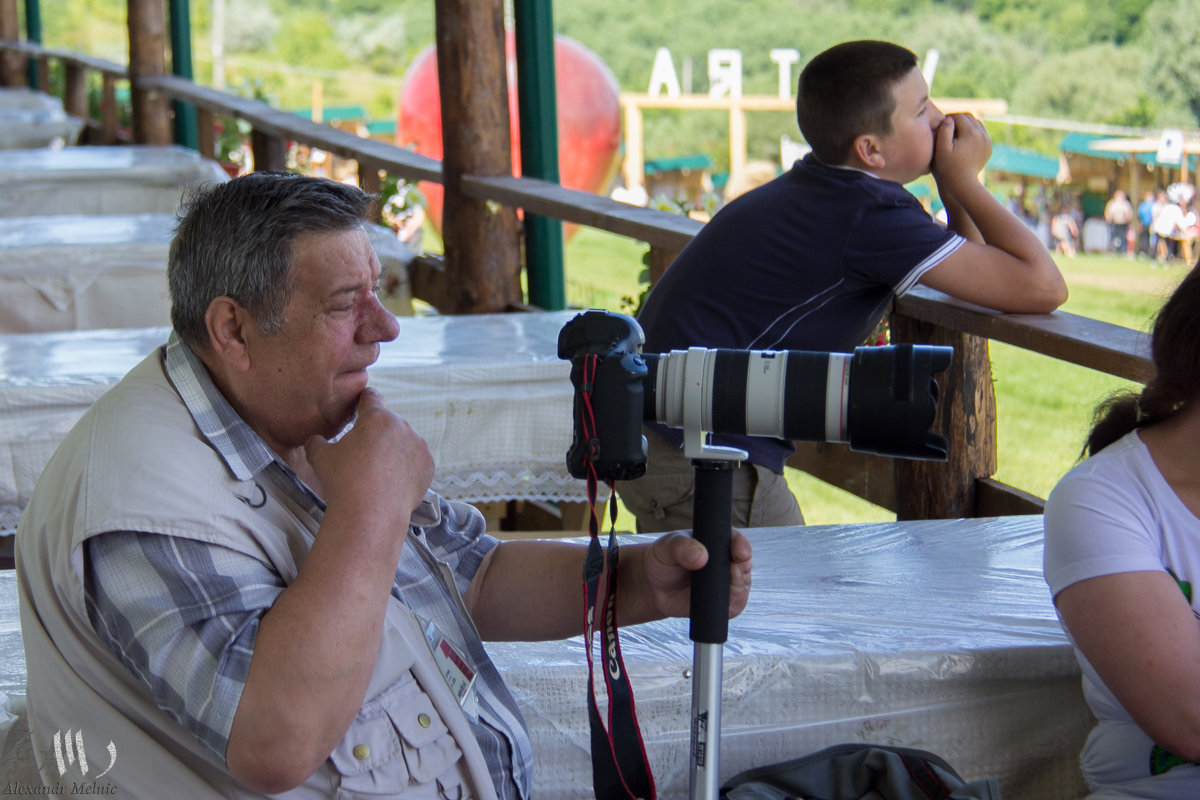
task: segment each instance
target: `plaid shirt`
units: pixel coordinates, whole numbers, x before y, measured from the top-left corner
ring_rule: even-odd
[[[99,637],[121,657],[126,666],[148,686],[160,708],[186,728],[224,761],[230,727],[246,680],[260,620],[286,588],[282,578],[261,561],[226,548],[162,534],[116,531],[87,539],[85,579],[89,617]],[[500,798],[528,798],[532,772],[532,748],[520,710],[486,653],[468,613],[435,573],[446,569],[460,592],[464,592],[486,553],[496,544],[467,506],[448,503],[431,493],[415,514],[391,592],[422,621],[435,623],[441,632],[466,652],[477,670],[478,718],[471,722]],[[166,374],[186,404],[200,432],[239,480],[259,479],[285,493],[319,523],[326,507],[228,405],[199,359],[173,332],[165,349]]]

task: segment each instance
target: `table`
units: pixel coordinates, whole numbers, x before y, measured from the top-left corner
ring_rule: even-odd
[[[720,779],[848,742],[898,745],[928,750],[944,757],[966,780],[997,777],[1005,800],[1064,800],[1085,796],[1077,756],[1094,721],[1083,699],[1077,662],[1058,623],[1041,572],[1042,535],[1041,516],[747,530],[755,549],[754,585],[748,609],[731,623],[724,651]],[[591,772],[583,642],[577,637],[562,643],[490,644],[492,655],[523,708],[537,755],[534,795],[542,800],[571,800],[590,795]],[[622,649],[660,799],[688,796],[692,649],[686,620],[667,620],[622,631]]]
[[[63,109],[63,103],[58,97],[27,87],[5,87],[0,89],[0,111],[15,110],[44,110]]]
[[[67,114],[61,109],[9,109],[0,107],[0,150],[10,150],[47,147],[58,148],[76,144],[84,126],[84,120]]]
[[[380,358],[370,371],[370,382],[383,393],[390,406],[407,419],[429,443],[437,466],[432,487],[448,498],[472,502],[518,499],[585,501],[586,485],[567,474],[565,460],[571,438],[573,389],[569,379],[570,363],[557,357],[557,333],[576,311],[460,316],[400,317],[398,339],[382,345]],[[166,341],[168,328],[0,335],[0,531],[13,528],[39,474],[55,448],[88,406],[148,353]]]
[[[754,587],[747,611],[732,621],[724,654],[720,776],[723,781],[744,769],[776,763],[842,742],[895,744],[929,750],[945,758],[966,780],[996,776],[1006,800],[1067,800],[1084,796],[1076,758],[1092,720],[1082,698],[1078,666],[1056,620],[1041,573],[1041,517],[992,518],[747,530],[755,549]],[[533,739],[536,761],[533,795],[541,800],[575,800],[592,795],[585,693],[586,666],[580,638],[560,642],[489,645],[494,658],[521,705]],[[687,797],[691,651],[686,620],[667,620],[622,631],[622,646],[653,771],[663,800]],[[13,573],[0,571],[0,691],[14,691],[18,731],[25,670],[19,647]],[[0,757],[0,772],[20,770],[19,753]]]
[[[75,144],[84,126],[84,120],[67,114],[60,98],[27,88],[2,88],[0,92],[0,150],[29,148],[58,147]]]
[[[202,158],[196,151],[177,146],[127,145],[5,150],[5,169],[0,172],[0,217],[75,214],[174,213],[186,188],[216,181],[225,181],[230,178],[216,162]]]
[[[20,333],[107,328],[133,328],[170,325],[166,272],[169,247],[176,219],[171,213],[137,214],[63,214],[48,216],[0,217],[0,333]],[[411,295],[408,288],[407,265],[414,253],[388,229],[379,225],[366,226],[383,271],[398,278],[392,310],[411,308]]]

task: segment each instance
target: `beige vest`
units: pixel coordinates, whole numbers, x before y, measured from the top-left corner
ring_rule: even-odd
[[[267,482],[236,481],[216,452],[200,436],[189,413],[163,372],[161,354],[155,351],[94,404],[64,440],[42,473],[16,535],[17,574],[28,675],[27,699],[35,753],[46,786],[135,799],[260,797],[231,779],[224,763],[157,707],[148,690],[95,635],[85,611],[81,545],[88,537],[112,530],[134,530],[191,538],[241,551],[267,562],[290,584],[296,576],[316,532],[314,523]],[[400,603],[391,601],[375,670],[360,714],[325,764],[302,786],[283,796],[293,800],[334,797],[495,798],[490,775],[469,723],[437,669],[416,618]]]

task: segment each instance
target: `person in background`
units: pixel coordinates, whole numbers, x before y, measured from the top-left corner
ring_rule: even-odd
[[[1156,261],[1160,264],[1165,264],[1177,257],[1179,250],[1179,243],[1178,236],[1185,222],[1185,212],[1181,203],[1168,199],[1165,191],[1160,198],[1161,202],[1153,224],[1153,231],[1157,241],[1156,246]]]
[[[1137,208],[1137,221],[1138,225],[1137,250],[1139,257],[1154,258],[1154,244],[1152,230],[1155,212],[1155,193],[1147,190]]]
[[[1058,268],[1035,234],[990,194],[977,177],[991,154],[991,142],[981,122],[969,114],[943,115],[931,100],[914,53],[890,42],[856,41],[839,44],[814,57],[800,73],[797,98],[798,127],[813,150],[784,174],[726,204],[679,255],[649,294],[638,319],[645,331],[645,352],[663,352],[695,346],[741,349],[795,349],[848,352],[864,342],[894,298],[919,283],[992,309],[1030,313],[1049,312],[1066,300],[1067,288]],[[620,499],[636,517],[638,531],[659,531],[691,527],[693,468],[682,452],[680,430],[650,425],[646,476],[619,486]],[[713,436],[714,443],[741,448],[750,456],[735,472],[733,505],[735,525],[792,525],[804,519],[782,473],[793,444],[769,437]],[[948,217],[948,227],[938,224],[903,185],[932,172]]]
[[[167,345],[154,351],[88,410],[48,462],[24,511],[16,539],[16,568],[28,677],[27,700],[35,751],[49,795],[66,790],[52,755],[60,730],[76,728],[105,736],[116,750],[100,787],[132,800],[284,797],[529,798],[532,746],[519,708],[480,640],[568,638],[584,628],[582,577],[586,546],[554,541],[498,541],[488,535],[480,512],[429,492],[434,466],[427,443],[368,386],[368,368],[399,327],[377,298],[381,269],[362,224],[373,198],[352,185],[295,175],[253,173],[207,189],[190,199],[168,252],[172,329]],[[708,561],[704,546],[683,533],[620,548],[619,624],[687,614],[691,572]],[[749,592],[751,553],[747,540],[735,532],[731,544],[730,613],[740,613]]]
[[[1122,254],[1130,253],[1128,238],[1130,224],[1134,221],[1135,212],[1125,193],[1121,190],[1116,190],[1110,200],[1106,203],[1103,216],[1108,226],[1110,252]]]
[[[1051,219],[1051,233],[1055,243],[1055,250],[1069,258],[1073,258],[1076,253],[1076,243],[1079,233],[1074,217],[1066,208],[1058,208]]]
[[[1117,395],[1099,407],[1084,450],[1087,459],[1070,471],[1049,494],[1045,509],[1044,573],[1062,624],[1078,654],[1085,698],[1098,721],[1081,752],[1081,767],[1093,799],[1132,798],[1167,800],[1200,796],[1200,602],[1200,448],[1200,270],[1193,268],[1162,306],[1153,326],[1151,352],[1155,373],[1141,392]]]

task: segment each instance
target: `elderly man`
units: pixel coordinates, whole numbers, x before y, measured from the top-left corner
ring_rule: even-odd
[[[172,336],[88,411],[48,463],[18,529],[17,560],[31,725],[47,786],[70,780],[56,765],[72,751],[72,729],[111,744],[89,749],[95,775],[122,798],[159,798],[166,792],[190,798],[402,796],[408,798],[529,797],[532,754],[521,714],[480,641],[566,637],[581,632],[583,547],[561,542],[504,542],[488,537],[479,513],[428,492],[434,466],[426,443],[368,387],[368,369],[398,326],[376,297],[381,271],[361,223],[372,198],[340,183],[291,175],[253,174],[199,192],[182,215],[170,252]],[[624,551],[618,604],[624,624],[687,613],[690,573],[708,560],[700,543],[676,533]],[[751,554],[745,538],[733,537],[730,613],[740,613],[748,596]]]

